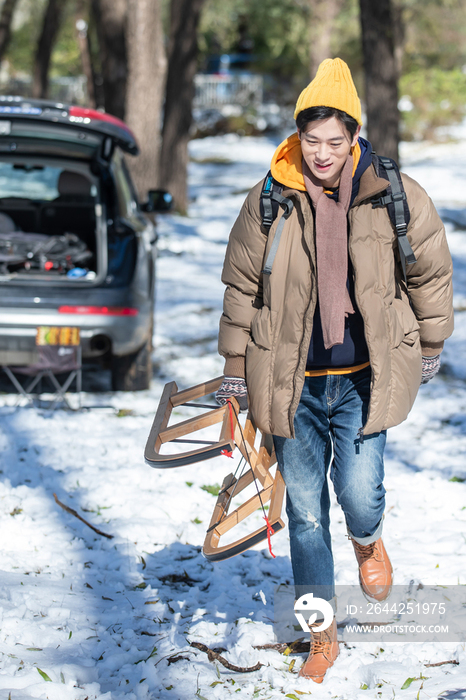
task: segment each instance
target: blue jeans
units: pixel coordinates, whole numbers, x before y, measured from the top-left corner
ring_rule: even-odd
[[[380,537],[385,500],[383,455],[386,439],[386,431],[359,438],[358,431],[366,422],[370,392],[370,367],[352,374],[306,377],[299,405],[294,420],[295,440],[274,436],[276,455],[287,489],[286,507],[289,523],[291,558],[297,597],[317,587],[320,596],[330,600],[334,595],[334,568],[329,527],[330,523],[330,501],[327,474],[331,463],[330,475],[338,501],[344,513],[349,535],[362,545],[369,544]]]

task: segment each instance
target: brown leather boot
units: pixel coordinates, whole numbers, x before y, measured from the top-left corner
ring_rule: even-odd
[[[308,658],[301,668],[298,675],[312,680],[317,683],[322,683],[326,672],[333,664],[339,653],[339,648],[337,638],[337,626],[334,618],[330,627],[321,632],[313,632],[311,629],[310,650]]]
[[[389,596],[392,584],[392,573],[393,571],[390,560],[384,546],[381,538],[371,544],[364,546],[359,544],[351,538],[359,567],[359,579],[361,587],[365,595],[378,601],[383,601]]]

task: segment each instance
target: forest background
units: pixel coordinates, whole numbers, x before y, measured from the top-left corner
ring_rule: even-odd
[[[179,212],[187,211],[186,176],[188,139],[203,134],[192,120],[193,83],[195,74],[204,70],[210,55],[250,53],[254,58],[249,69],[264,76],[267,99],[282,108],[291,107],[324,58],[338,55],[349,64],[365,109],[368,136],[379,153],[397,158],[399,141],[448,138],[450,125],[462,122],[466,115],[466,0],[322,0],[169,0],[3,0],[0,11],[0,91],[10,93],[16,83],[16,93],[48,98],[51,78],[87,76],[86,106],[102,109],[126,121],[139,139],[143,154],[130,165],[142,198],[149,187],[162,186],[173,193]],[[257,122],[246,112],[222,120],[221,128],[248,134],[257,132]]]

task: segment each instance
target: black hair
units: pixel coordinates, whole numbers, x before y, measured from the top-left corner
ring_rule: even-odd
[[[296,125],[300,132],[305,130],[308,123],[315,121],[324,120],[335,117],[342,123],[349,133],[352,141],[358,127],[358,123],[355,119],[345,112],[336,108],[321,106],[316,106],[301,111],[296,118]]]

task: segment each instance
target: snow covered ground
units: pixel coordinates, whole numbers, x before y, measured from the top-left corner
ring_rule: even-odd
[[[321,686],[296,677],[304,655],[285,656],[278,651],[253,649],[273,641],[273,591],[275,584],[292,580],[286,531],[273,538],[274,560],[265,545],[226,562],[211,564],[200,553],[215,497],[201,487],[219,485],[231,466],[225,457],[191,467],[165,471],[152,469],[143,462],[143,450],[164,383],[174,378],[182,388],[221,374],[223,363],[216,354],[216,339],[223,292],[220,273],[229,231],[247,190],[264,175],[276,144],[269,139],[228,136],[192,142],[190,176],[192,203],[189,217],[168,216],[160,222],[156,327],[155,376],[151,391],[131,394],[87,393],[83,403],[93,408],[75,414],[12,408],[14,395],[0,397],[1,446],[0,515],[2,538],[0,542],[0,698],[67,700],[167,698],[175,700],[241,698],[389,699],[466,698],[466,652],[464,643],[347,643]],[[457,330],[445,349],[442,375],[423,388],[409,420],[390,432],[386,463],[387,509],[384,540],[392,558],[397,583],[466,584],[466,389],[466,238],[459,225],[466,220],[466,141],[445,145],[407,144],[402,148],[404,170],[422,182],[444,214],[456,270],[455,291]],[[357,584],[357,571],[352,549],[345,535],[341,512],[334,502],[332,516],[337,584]],[[219,650],[232,663],[243,667],[264,664],[254,673],[238,674],[208,660],[206,654],[188,645],[193,640]],[[99,535],[55,504],[54,495],[113,539]],[[425,666],[450,659],[460,664]]]

